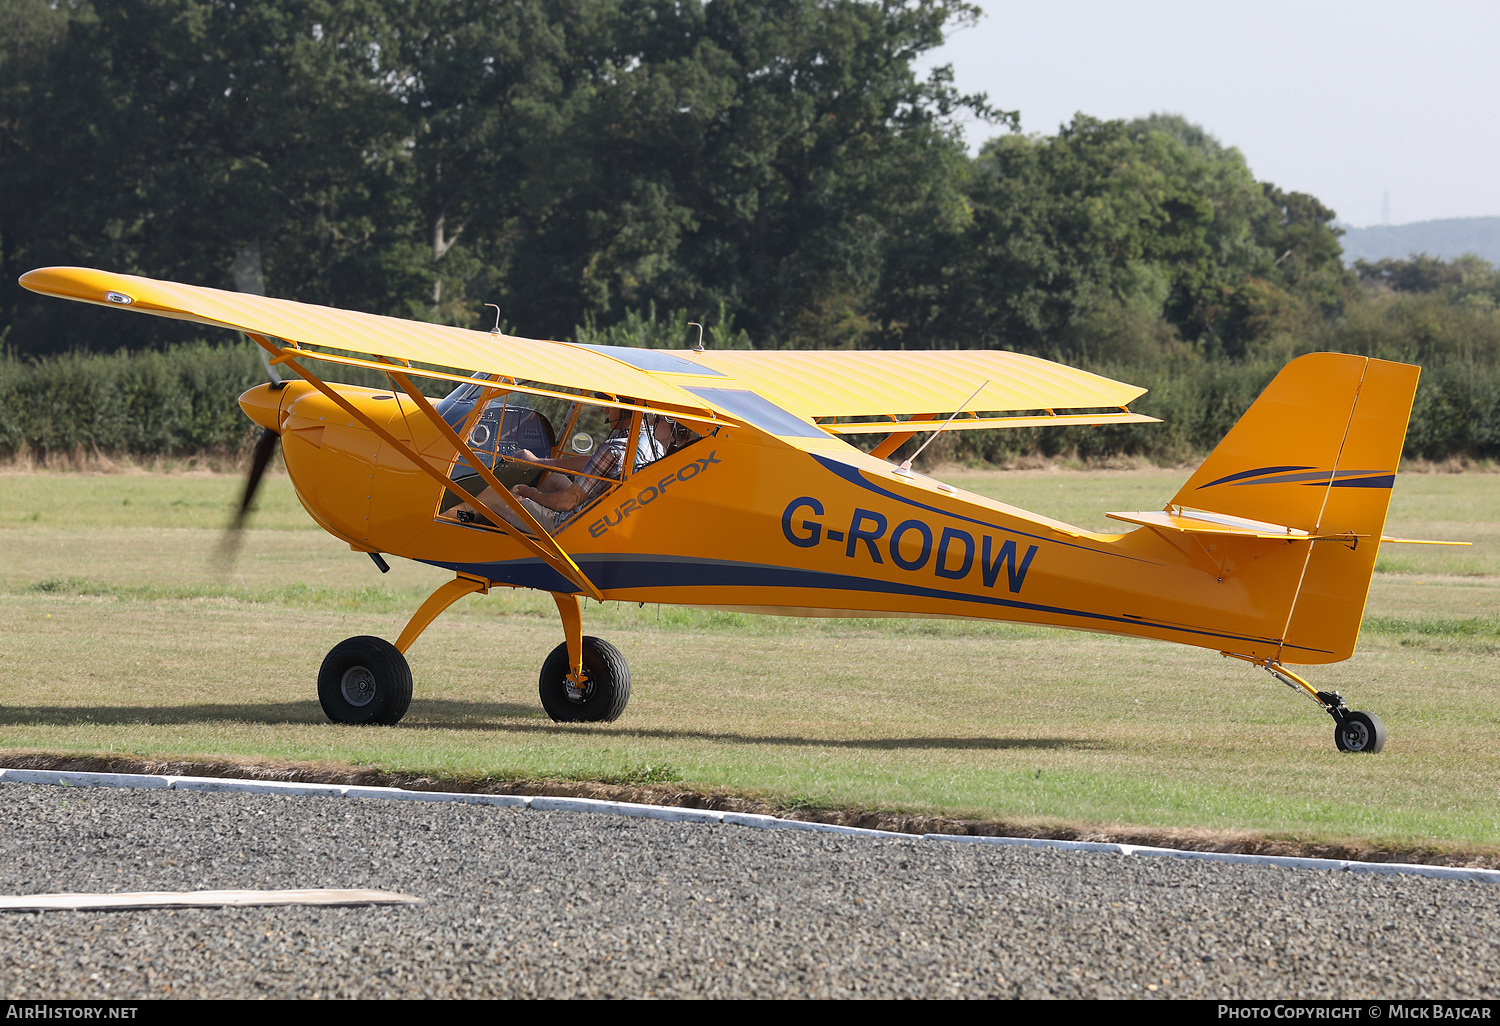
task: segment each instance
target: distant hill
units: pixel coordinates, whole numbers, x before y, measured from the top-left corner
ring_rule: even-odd
[[[1449,260],[1473,252],[1495,264],[1500,264],[1500,217],[1472,217],[1435,220],[1400,225],[1345,229],[1346,233],[1341,239],[1345,262],[1351,264],[1358,259],[1373,261],[1385,258],[1398,259],[1421,253]]]

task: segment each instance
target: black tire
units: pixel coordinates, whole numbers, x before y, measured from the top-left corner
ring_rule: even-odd
[[[630,694],[630,676],[626,660],[615,646],[598,638],[584,636],[583,641],[583,668],[587,680],[583,694],[579,696],[570,693],[567,680],[570,669],[568,651],[565,643],[555,648],[545,661],[539,678],[539,696],[544,709],[555,722],[610,722],[618,718],[626,708]]]
[[[325,658],[319,671],[318,686],[319,699],[325,713],[332,722],[355,725],[393,725],[399,722],[409,709],[413,688],[410,668],[402,653],[387,641],[375,637],[361,636],[347,639],[334,647]]]
[[[1343,721],[1335,726],[1335,742],[1338,749],[1345,752],[1376,754],[1382,750],[1386,739],[1386,731],[1382,721],[1374,714],[1362,711],[1355,711],[1346,714]]]

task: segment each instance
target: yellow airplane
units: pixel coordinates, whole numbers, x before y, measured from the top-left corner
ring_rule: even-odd
[[[1352,355],[1317,353],[1290,362],[1163,510],[1108,513],[1134,529],[1118,534],[1093,533],[935,481],[885,458],[920,431],[1152,422],[1127,406],[1146,390],[1026,355],[1000,351],[830,352],[646,350],[531,340],[80,268],[32,270],[20,282],[36,293],[242,331],[264,348],[272,380],[241,395],[242,408],[263,429],[240,517],[279,438],[295,493],[318,524],[386,570],[385,555],[403,556],[455,572],[422,604],[395,642],[353,637],[330,650],[318,674],[319,701],[333,722],[397,724],[413,695],[405,653],[434,618],[460,597],[504,585],[549,591],[560,613],[565,639],[542,664],[541,704],[555,721],[612,721],[624,711],[632,683],[624,657],[611,643],[582,635],[582,597],[802,616],[903,616],[989,619],[1148,638],[1207,648],[1260,666],[1331,714],[1339,750],[1378,753],[1386,740],[1381,720],[1308,683],[1287,665],[1333,663],[1353,654],[1377,553],[1382,531],[1420,369]],[[312,368],[325,364],[370,368],[388,375],[387,390],[326,383]],[[418,377],[456,385],[440,402],[428,399],[412,382]],[[868,454],[848,441],[866,433],[885,436]],[[278,367],[302,379],[280,381]]]

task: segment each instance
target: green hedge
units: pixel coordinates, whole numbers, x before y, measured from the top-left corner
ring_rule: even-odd
[[[216,346],[199,343],[164,351],[95,355],[73,354],[34,361],[0,360],[0,452],[11,456],[23,445],[38,454],[91,450],[120,454],[184,456],[208,451],[237,449],[254,430],[235,400],[248,387],[266,380],[265,370],[248,344]]]
[[[233,453],[251,444],[260,431],[245,415],[236,401],[245,390],[268,379],[257,348],[248,342],[217,345],[199,342],[160,351],[122,352],[110,355],[77,353],[34,360],[0,357],[0,456],[13,456],[23,448],[39,456],[82,451],[117,455],[186,457],[208,453]],[[330,376],[350,383],[388,387],[383,374],[356,368],[339,368]]]
[[[24,447],[37,455],[85,451],[142,456],[183,456],[240,450],[258,431],[237,406],[237,396],[266,377],[255,348],[248,344],[207,345],[201,342],[164,351],[55,357],[34,361],[0,357],[0,455],[12,456]],[[1236,362],[1185,359],[1164,365],[1099,365],[1091,369],[1150,389],[1132,408],[1164,420],[1156,425],[948,433],[930,448],[923,458],[999,462],[1025,455],[1075,455],[1086,459],[1127,454],[1166,463],[1191,459],[1212,449],[1276,373],[1281,360]],[[1452,457],[1500,460],[1500,368],[1463,357],[1431,361],[1422,375],[1407,439],[1406,456],[1440,460]],[[340,368],[333,376],[363,384],[384,384],[376,373]]]

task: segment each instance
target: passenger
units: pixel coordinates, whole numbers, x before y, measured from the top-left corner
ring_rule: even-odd
[[[637,469],[639,469],[640,450],[647,450],[652,458],[647,462],[654,462],[666,456],[672,451],[674,436],[675,422],[663,414],[643,414],[641,426],[641,438],[638,443]]]
[[[550,532],[564,526],[572,516],[623,478],[631,411],[611,406],[605,413],[610,435],[591,454],[566,456],[555,459],[540,457],[526,449],[516,451],[515,458],[546,467],[579,471],[585,476],[575,480],[561,473],[548,474],[537,487],[517,484],[511,491],[544,529]],[[644,416],[642,429],[637,438],[633,471],[637,470],[665,456],[667,449],[646,427]],[[476,498],[514,526],[527,528],[491,488],[487,487]],[[460,521],[471,522],[477,514],[467,503],[454,507]],[[621,396],[619,401],[633,403],[633,399]]]

